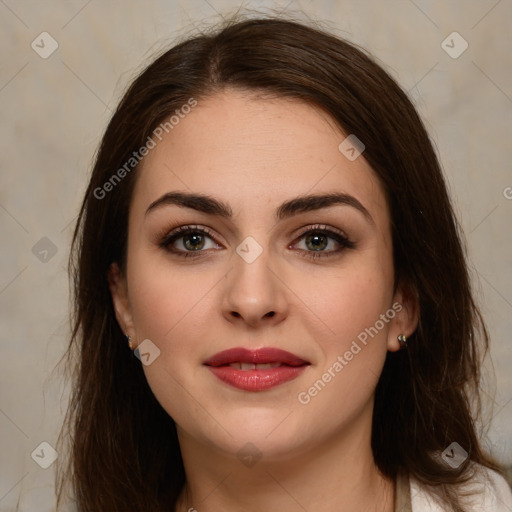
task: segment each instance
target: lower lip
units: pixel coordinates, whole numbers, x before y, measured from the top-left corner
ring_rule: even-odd
[[[219,367],[208,366],[209,370],[218,378],[222,381],[236,388],[247,391],[262,391],[270,389],[296,378],[306,369],[307,365],[293,367],[291,366],[284,366],[263,370],[242,370],[226,366],[217,366]]]

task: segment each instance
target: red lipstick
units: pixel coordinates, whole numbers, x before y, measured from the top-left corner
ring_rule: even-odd
[[[204,363],[215,376],[224,382],[234,387],[247,391],[264,391],[289,381],[299,376],[310,363],[289,352],[274,348],[265,348],[253,350],[240,347],[219,352],[204,362]]]

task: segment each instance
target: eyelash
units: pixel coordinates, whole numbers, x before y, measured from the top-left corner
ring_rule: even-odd
[[[300,234],[296,239],[299,240],[310,234],[317,234],[324,235],[335,240],[342,248],[331,251],[317,251],[299,250],[299,253],[304,257],[314,260],[320,258],[331,257],[337,255],[346,249],[351,249],[355,247],[354,242],[350,241],[347,236],[339,232],[334,231],[322,225],[315,225],[309,227]],[[213,234],[206,228],[196,226],[189,225],[185,226],[181,226],[165,236],[159,244],[165,250],[181,257],[190,258],[204,257],[204,250],[192,251],[182,251],[169,248],[170,245],[187,234],[194,233],[205,235],[215,241]]]

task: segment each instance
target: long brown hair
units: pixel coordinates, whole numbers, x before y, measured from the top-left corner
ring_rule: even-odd
[[[384,475],[394,478],[403,470],[434,489],[455,511],[463,510],[455,494],[456,486],[471,477],[471,461],[499,471],[497,464],[481,450],[474,422],[480,411],[480,364],[488,348],[488,334],[473,297],[461,234],[448,196],[446,184],[431,141],[413,105],[401,88],[366,52],[322,29],[279,17],[239,20],[235,18],[209,33],[200,34],[179,43],[155,59],[131,84],[114,114],[103,137],[75,229],[70,264],[74,295],[73,334],[67,354],[75,378],[71,399],[60,441],[69,443],[67,466],[59,466],[59,501],[68,480],[80,512],[171,511],[186,480],[174,421],[160,406],[149,387],[139,362],[132,354],[115,318],[106,275],[112,261],[124,266],[126,251],[127,219],[137,167],[130,169],[105,192],[104,185],[146,142],[158,125],[193,97],[198,102],[226,86],[305,101],[327,112],[345,134],[354,134],[366,145],[364,154],[387,194],[391,215],[396,282],[405,283],[420,303],[419,327],[409,341],[409,350],[388,354],[376,391],[373,421],[372,448],[376,464]],[[468,452],[470,458],[455,472],[436,457],[454,440]]]

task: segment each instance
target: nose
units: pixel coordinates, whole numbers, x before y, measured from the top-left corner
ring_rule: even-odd
[[[289,305],[286,296],[286,287],[278,276],[276,271],[271,268],[267,250],[265,249],[259,257],[249,263],[237,254],[234,255],[234,266],[225,277],[227,281],[223,301],[223,315],[231,322],[239,322],[255,328],[260,325],[277,325],[287,317]]]

